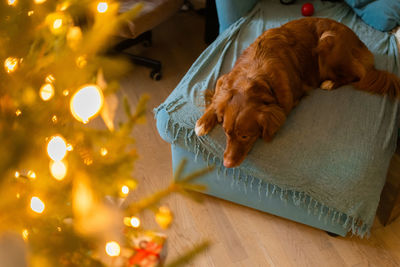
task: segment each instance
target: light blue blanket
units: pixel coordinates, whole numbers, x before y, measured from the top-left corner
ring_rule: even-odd
[[[218,126],[207,136],[197,137],[194,132],[194,125],[204,110],[204,100],[201,92],[208,88],[214,88],[217,78],[231,69],[239,55],[266,29],[277,27],[291,20],[300,18],[302,1],[290,6],[283,6],[276,1],[262,1],[245,17],[240,19],[220,35],[217,40],[204,51],[168,98],[155,110],[156,114],[161,110],[166,111],[169,116],[166,130],[175,138],[173,142],[204,158],[209,162],[228,172],[236,178],[250,183],[255,176],[260,180],[258,193],[280,193],[284,201],[289,189],[294,191],[293,197],[296,205],[306,205],[315,212],[333,214],[332,221],[351,229],[353,233],[362,236],[369,231],[373,221],[385,179],[389,162],[396,146],[396,135],[398,127],[399,105],[386,97],[376,96],[354,90],[348,85],[333,91],[314,90],[293,110],[285,124],[270,144],[258,140],[242,165],[232,170],[225,170],[221,163],[225,144],[225,137],[222,127]],[[375,55],[376,67],[399,74],[399,62],[395,36],[372,29],[361,21],[346,4],[315,1],[315,16],[332,18],[351,27]]]

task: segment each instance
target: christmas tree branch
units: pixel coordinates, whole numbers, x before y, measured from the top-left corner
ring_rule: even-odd
[[[210,242],[208,241],[204,241],[204,242],[200,244],[195,246],[194,248],[187,252],[182,256],[177,259],[174,260],[166,265],[164,266],[167,267],[174,267],[185,266],[191,262],[195,257],[206,250],[210,246]]]

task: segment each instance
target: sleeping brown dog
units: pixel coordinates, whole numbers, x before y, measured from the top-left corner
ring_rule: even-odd
[[[374,69],[374,56],[352,31],[346,26],[330,19],[316,18],[305,18],[292,21],[278,28],[268,30],[255,40],[240,56],[231,71],[218,79],[215,90],[203,116],[196,123],[195,132],[199,136],[209,133],[217,123],[222,123],[227,139],[224,155],[224,166],[229,168],[238,166],[243,161],[257,139],[261,137],[267,142],[271,141],[276,133],[282,126],[290,112],[308,91],[319,86],[323,89],[330,90],[346,84],[353,84],[357,89],[379,94],[388,94],[393,97],[398,97],[400,88],[400,81],[395,75]]]

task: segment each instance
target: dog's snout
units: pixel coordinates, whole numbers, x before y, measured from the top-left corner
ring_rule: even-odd
[[[224,162],[223,163],[226,168],[231,168],[235,166],[235,164],[233,160],[228,158],[224,158]]]

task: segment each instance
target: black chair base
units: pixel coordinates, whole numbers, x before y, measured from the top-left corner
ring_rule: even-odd
[[[110,51],[111,54],[116,54],[125,56],[135,64],[147,67],[151,69],[150,76],[152,79],[157,81],[162,78],[162,74],[161,69],[162,69],[162,65],[160,61],[140,56],[131,54],[123,51],[129,48],[142,42],[144,46],[148,47],[152,45],[152,36],[151,31],[147,31],[140,35],[134,39],[126,39],[116,44]]]

